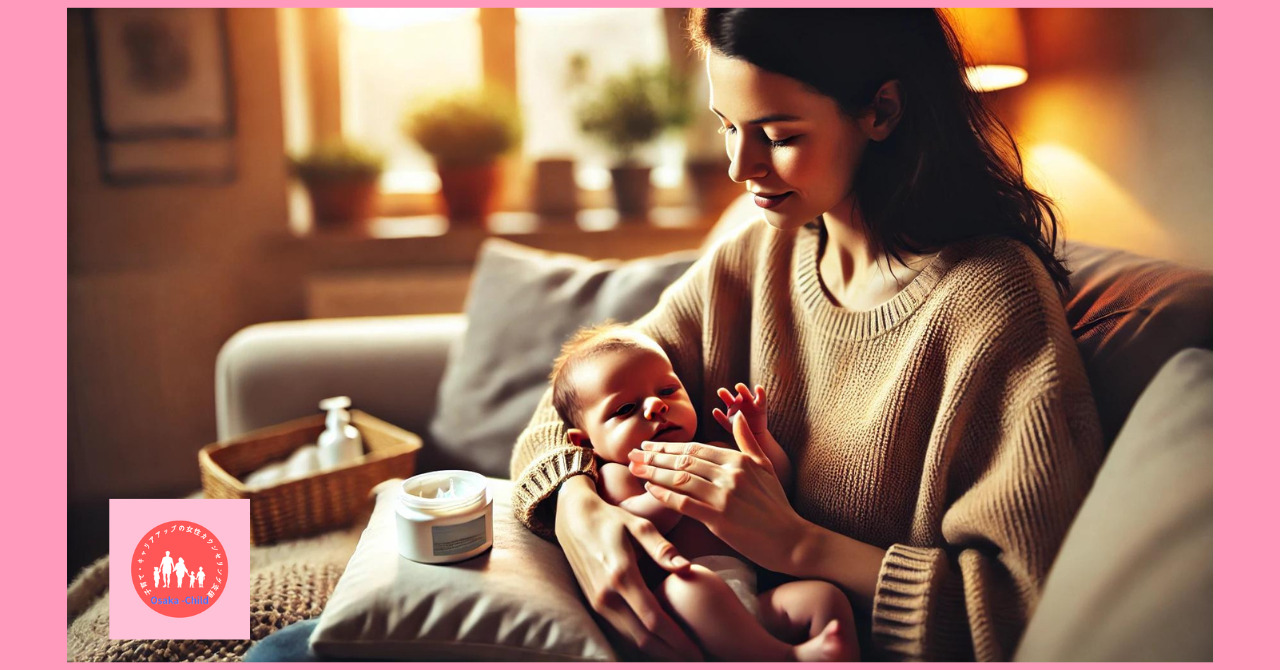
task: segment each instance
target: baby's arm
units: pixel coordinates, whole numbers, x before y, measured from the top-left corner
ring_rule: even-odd
[[[757,385],[754,395],[745,384],[740,383],[735,386],[736,395],[725,388],[720,388],[717,393],[726,406],[726,410],[713,409],[713,417],[728,431],[732,434],[732,417],[741,412],[756,439],[771,462],[775,473],[786,491],[790,493],[793,481],[793,473],[789,457],[767,429],[767,406],[764,388]]]
[[[630,473],[627,466],[618,463],[604,462],[599,466],[599,491],[604,501],[622,508],[633,514],[651,521],[660,533],[666,534],[678,523],[682,515],[664,505],[645,490],[643,486],[644,482]]]

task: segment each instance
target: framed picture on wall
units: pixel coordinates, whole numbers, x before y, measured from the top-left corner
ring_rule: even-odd
[[[112,184],[168,182],[230,182],[234,176],[235,109],[225,9],[199,8],[167,9],[112,9],[91,9],[86,12],[95,133],[99,141],[103,179]]]

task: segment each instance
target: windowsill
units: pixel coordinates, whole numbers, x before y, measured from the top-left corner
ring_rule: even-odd
[[[714,222],[692,207],[654,207],[644,219],[624,219],[613,208],[583,209],[573,216],[555,217],[542,216],[531,212],[496,212],[480,225],[475,222],[452,224],[445,215],[393,216],[378,217],[361,227],[334,228],[314,227],[298,233],[298,237],[314,237],[338,235],[349,238],[389,239],[425,237],[439,237],[458,232],[482,229],[493,235],[506,236],[539,233],[578,234],[618,230],[633,232],[647,227],[660,230],[677,229],[708,229]]]
[[[440,215],[377,218],[362,226],[314,227],[295,222],[283,243],[305,254],[313,270],[472,265],[482,242],[492,236],[548,251],[578,254],[587,257],[628,259],[699,247],[718,216],[702,213],[695,207],[653,207],[645,219],[622,220],[614,209],[583,209],[573,217],[544,217],[530,212],[496,212],[482,225],[476,222],[456,223]]]

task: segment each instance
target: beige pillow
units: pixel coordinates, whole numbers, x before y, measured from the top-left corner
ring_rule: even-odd
[[[1116,661],[1203,662],[1213,661],[1213,399],[1212,352],[1191,348],[1170,359],[1142,394],[1109,454],[1066,537],[1045,582],[1043,592],[1014,660],[1066,662]]]
[[[394,508],[401,479],[379,485],[377,502],[368,525],[311,638],[312,649],[320,656],[345,659],[485,661],[513,661],[616,660],[615,655],[586,607],[561,548],[537,537],[516,521],[510,506],[511,484],[508,480],[488,479],[493,495],[493,549],[475,558],[451,565],[419,564],[398,555]]]

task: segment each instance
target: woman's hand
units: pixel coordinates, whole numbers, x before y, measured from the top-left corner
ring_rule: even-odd
[[[632,544],[633,540],[664,569],[674,572],[687,569],[690,565],[658,531],[651,522],[605,502],[597,495],[593,483],[587,476],[571,477],[562,485],[557,500],[556,535],[578,582],[592,608],[618,632],[648,657],[660,660],[702,660],[700,650],[658,603],[640,573]]]
[[[739,413],[732,422],[733,434],[741,452],[697,443],[643,443],[644,449],[631,452],[631,473],[647,481],[646,489],[665,505],[706,525],[714,534],[748,559],[769,570],[793,575],[797,574],[797,550],[805,545],[803,541],[811,524],[799,516],[791,506],[769,460],[756,440],[744,417]]]

